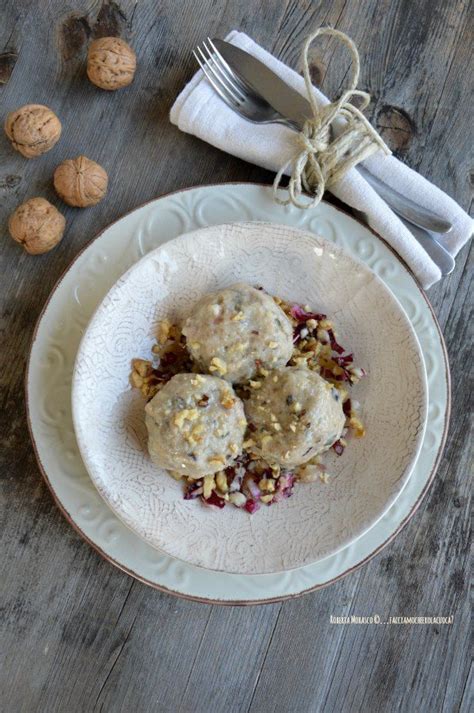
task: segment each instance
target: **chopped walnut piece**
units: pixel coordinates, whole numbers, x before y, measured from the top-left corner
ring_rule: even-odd
[[[309,483],[314,482],[320,478],[321,471],[318,467],[314,465],[310,465],[306,464],[298,469],[298,480],[305,483]]]
[[[151,362],[146,360],[140,359],[132,359],[132,366],[135,372],[137,372],[141,377],[145,377],[150,375],[152,371],[153,367]]]
[[[165,344],[168,338],[170,332],[171,324],[167,319],[160,321],[158,328],[158,341],[161,345]]]
[[[227,493],[229,489],[228,486],[227,481],[227,477],[224,471],[220,471],[216,474],[215,478],[218,490],[222,493]]]
[[[203,495],[204,499],[208,499],[211,495],[213,490],[215,490],[216,486],[214,475],[205,475],[203,481]]]
[[[213,372],[217,372],[221,375],[225,375],[227,372],[227,366],[224,361],[217,357],[213,357],[210,363],[209,371]]]
[[[230,393],[226,392],[226,393],[222,394],[221,404],[224,408],[229,409],[231,409],[234,405],[236,403],[236,399],[232,397]]]
[[[229,498],[230,502],[237,507],[242,507],[244,506],[246,502],[246,498],[244,494],[240,492],[236,492],[230,493]]]
[[[208,458],[207,461],[211,466],[218,465],[225,465],[225,459],[224,457],[219,455],[215,455]]]
[[[354,431],[356,438],[360,438],[364,437],[365,433],[365,428],[362,423],[357,417],[353,416],[349,419],[349,425]]]
[[[178,481],[183,479],[185,475],[179,472],[170,470],[169,473],[174,479]]]
[[[275,480],[271,479],[263,478],[259,481],[259,487],[261,491],[268,492],[274,492],[275,490]]]
[[[175,415],[174,420],[174,424],[180,429],[182,428],[186,420],[192,421],[198,418],[199,415],[197,409],[183,409],[179,411]]]
[[[143,379],[138,372],[134,371],[130,374],[130,380],[132,385],[136,388],[141,388],[143,385]]]

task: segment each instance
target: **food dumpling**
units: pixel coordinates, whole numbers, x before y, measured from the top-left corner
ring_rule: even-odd
[[[173,376],[145,407],[147,428],[149,437],[148,444],[149,453],[154,463],[161,467],[187,476],[199,478],[204,475],[214,473],[230,465],[241,452],[246,425],[246,421],[242,402],[236,395],[229,383],[214,376],[184,373]]]
[[[345,419],[339,391],[315,372],[302,367],[289,367],[278,370],[273,370],[263,381],[260,389],[252,391],[250,399],[244,403],[252,439],[255,443],[255,449],[266,461],[288,467],[292,467],[303,464],[317,454],[328,449],[340,438],[345,423]]]
[[[212,294],[206,295],[200,300],[184,323],[182,332],[186,337],[188,350],[195,361],[203,371],[212,373],[234,383],[244,382],[254,377],[260,368],[272,369],[284,366],[291,357],[293,348],[293,329],[290,321],[283,311],[267,293],[245,284],[237,284]]]

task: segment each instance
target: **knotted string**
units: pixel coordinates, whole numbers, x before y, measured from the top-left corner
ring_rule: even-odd
[[[390,150],[362,112],[370,102],[370,96],[367,92],[356,89],[360,72],[360,61],[357,49],[353,41],[343,32],[328,27],[320,28],[306,39],[303,49],[303,73],[307,93],[314,117],[307,120],[297,138],[301,151],[278,171],[273,184],[275,201],[283,205],[292,204],[299,208],[313,208],[320,202],[326,188],[340,180],[348,170],[380,149],[390,155]],[[352,74],[349,86],[336,101],[320,107],[315,99],[310,74],[308,58],[309,47],[314,40],[323,35],[335,36],[349,49],[352,61],[351,66]],[[292,168],[288,186],[288,199],[280,199],[277,192],[284,174],[291,162]],[[350,102],[353,97],[361,98],[359,109]],[[310,200],[301,200],[304,191],[311,196]],[[336,133],[332,125],[336,119]]]

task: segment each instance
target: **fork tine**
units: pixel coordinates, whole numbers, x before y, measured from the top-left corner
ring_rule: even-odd
[[[240,76],[235,72],[227,62],[219,51],[215,46],[212,40],[208,37],[207,39],[213,51],[213,53],[218,60],[220,65],[224,71],[226,71],[228,76],[230,75],[233,81],[239,88],[244,97],[248,95],[256,96],[255,90]]]
[[[204,46],[220,75],[231,85],[234,90],[240,97],[242,102],[245,100],[247,92],[243,84],[232,70],[209,38],[208,39],[211,49],[207,47],[205,42],[203,42],[203,46]]]
[[[229,86],[229,82],[219,69],[214,60],[205,43],[201,46],[198,46],[197,49],[206,65],[208,69],[214,76],[217,82],[219,82],[232,96],[235,102],[240,103],[245,102],[245,97],[240,95],[242,94],[234,90],[232,86]],[[202,48],[203,46],[205,53]],[[208,53],[208,57],[206,53]]]
[[[221,83],[210,70],[210,69],[206,62],[202,60],[194,50],[193,54],[204,74],[214,89],[227,105],[234,109],[238,109],[239,105],[233,97],[224,87]]]

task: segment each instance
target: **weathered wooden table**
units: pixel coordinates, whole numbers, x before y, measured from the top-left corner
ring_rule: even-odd
[[[467,562],[468,553],[470,320],[468,247],[458,257],[456,271],[428,292],[447,339],[453,378],[453,414],[446,452],[429,495],[401,534],[367,565],[332,586],[296,601],[260,607],[222,608],[175,599],[131,579],[100,558],[64,521],[39,473],[27,433],[23,392],[24,365],[35,321],[58,276],[95,233],[133,207],[163,193],[195,184],[241,180],[271,181],[271,175],[181,133],[167,121],[171,102],[195,70],[189,51],[208,34],[222,36],[239,27],[290,64],[297,66],[302,39],[316,26],[329,23],[351,34],[363,57],[361,86],[372,93],[371,118],[403,160],[439,185],[468,209],[473,185],[469,131],[472,91],[472,32],[468,0],[364,0],[227,2],[223,0],[103,1],[3,0],[0,9],[0,116],[27,102],[51,105],[63,122],[62,142],[40,159],[28,161],[12,150],[2,132],[0,139],[1,311],[1,465],[3,502],[1,593],[2,629],[1,708],[5,713],[102,711],[191,713],[357,711],[468,711],[469,701]],[[68,220],[67,236],[54,251],[40,258],[28,256],[7,236],[7,217],[19,202],[39,194],[59,205]],[[139,66],[134,84],[124,92],[106,93],[94,88],[85,78],[84,55],[89,38],[113,34],[127,38],[137,50]],[[50,176],[59,161],[83,152],[106,167],[111,177],[110,194],[98,207],[84,210],[66,209],[53,194]],[[329,615],[454,615],[453,626],[331,626]],[[346,66],[335,57],[324,88],[336,92]],[[323,47],[312,62],[315,81],[324,79],[331,56]]]

